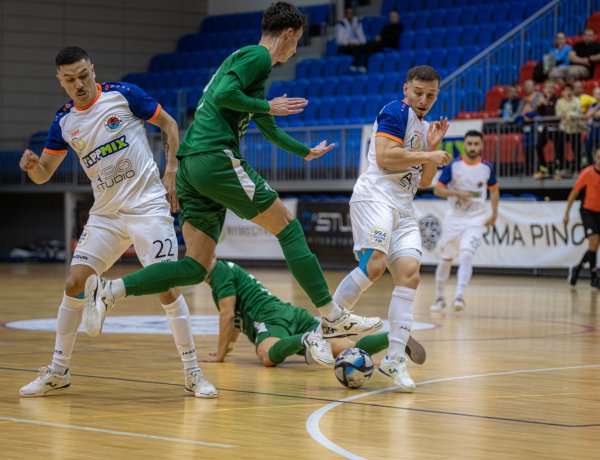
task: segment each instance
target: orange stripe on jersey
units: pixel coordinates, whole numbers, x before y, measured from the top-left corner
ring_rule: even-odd
[[[99,98],[102,92],[102,88],[101,88],[100,84],[96,83],[97,91],[97,93],[95,97],[87,104],[85,106],[79,107],[75,105],[75,108],[80,111],[85,110],[91,107]]]
[[[495,184],[491,186],[488,186],[488,189],[493,190],[491,189],[496,189],[500,186],[499,185],[498,183]]]
[[[381,137],[385,137],[395,141],[401,144],[403,144],[403,139],[401,139],[397,137],[387,133],[382,132],[378,132],[377,131],[376,136]]]
[[[53,155],[65,155],[67,154],[67,150],[54,150],[46,148],[44,148],[43,151],[43,153],[45,153]]]
[[[437,187],[438,186],[445,189],[446,187],[447,189],[447,185],[443,183],[440,181],[438,181],[437,183]]]
[[[162,107],[160,103],[159,103],[153,115],[146,121],[151,122],[153,121],[157,118],[161,111]]]

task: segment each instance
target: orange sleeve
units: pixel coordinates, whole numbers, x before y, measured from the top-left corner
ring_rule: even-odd
[[[67,154],[67,150],[54,150],[46,148],[44,148],[43,151],[43,153],[45,153],[53,155],[65,155]]]
[[[377,132],[376,135],[378,137],[385,137],[395,141],[401,144],[403,144],[403,139],[401,139],[397,137],[387,133],[381,132]]]
[[[437,186],[438,186],[445,189],[447,188],[446,184],[445,184],[440,181],[437,182]]]
[[[578,193],[587,185],[587,181],[589,176],[589,171],[586,167],[581,173],[577,179],[573,188],[573,190],[577,193]]]
[[[160,113],[162,109],[162,107],[160,103],[159,103],[153,115],[146,121],[150,122],[154,121],[158,116]]]

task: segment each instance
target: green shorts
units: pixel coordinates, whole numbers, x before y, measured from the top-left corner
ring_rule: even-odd
[[[314,330],[321,323],[314,316],[304,309],[287,303],[279,302],[272,302],[267,306],[262,308],[254,320],[255,345],[258,346],[264,340],[269,337],[284,338]]]
[[[181,225],[186,221],[216,241],[218,241],[224,222],[226,209],[229,209],[242,218],[250,220],[266,210],[278,197],[277,193],[240,155],[229,150],[225,150],[186,156],[181,158],[177,175],[176,187],[181,209],[180,214]]]

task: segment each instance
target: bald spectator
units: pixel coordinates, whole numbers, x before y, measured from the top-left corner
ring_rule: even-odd
[[[507,89],[506,98],[502,99],[497,112],[498,116],[506,120],[513,120],[517,113],[520,104],[519,91],[516,86],[509,86]]]

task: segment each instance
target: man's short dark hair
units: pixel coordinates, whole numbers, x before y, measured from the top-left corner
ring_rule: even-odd
[[[426,65],[422,65],[411,68],[408,72],[406,78],[406,82],[409,82],[415,79],[423,81],[438,81],[438,84],[441,80],[441,79],[437,71],[433,67]]]
[[[271,4],[264,12],[262,20],[262,32],[268,34],[277,34],[286,29],[291,28],[294,30],[305,30],[308,26],[307,17],[299,11],[297,7],[287,2],[277,2]]]
[[[469,130],[464,136],[465,140],[468,137],[478,137],[482,139],[483,141],[483,135],[480,131],[474,130]]]
[[[562,90],[564,91],[565,89],[569,89],[573,91],[574,89],[573,85],[571,84],[566,84],[564,85]]]
[[[67,65],[84,60],[91,62],[91,61],[86,51],[81,48],[74,46],[63,48],[58,54],[55,59],[55,63],[57,68],[58,68],[64,65]]]

